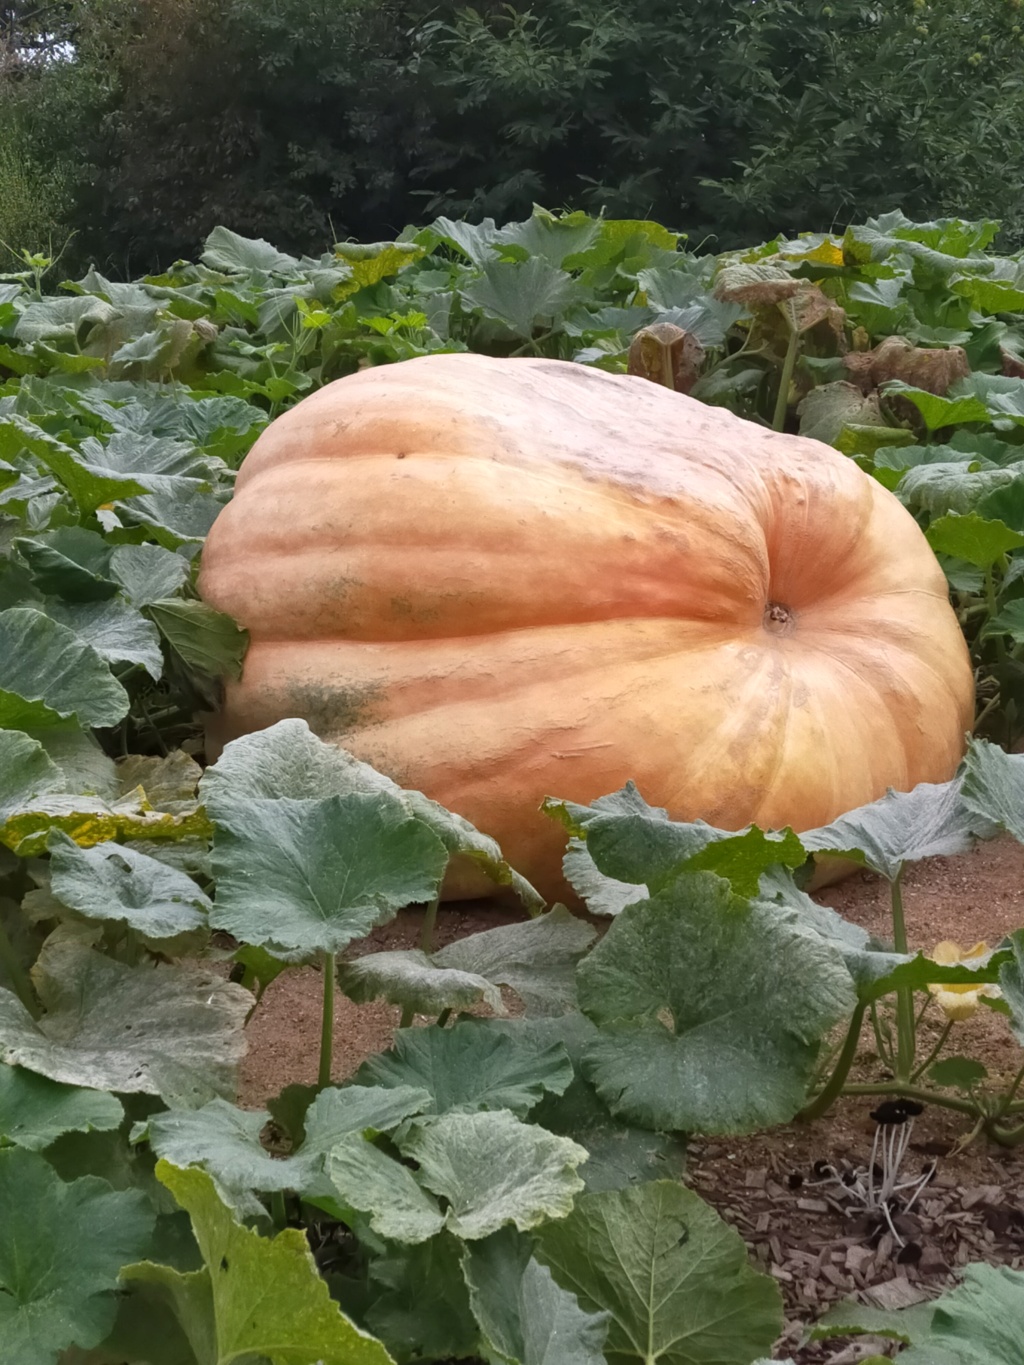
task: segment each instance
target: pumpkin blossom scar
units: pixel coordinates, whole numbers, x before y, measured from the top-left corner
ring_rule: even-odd
[[[977,1011],[982,996],[997,997],[1001,995],[999,987],[989,983],[983,983],[977,986],[965,983],[935,983],[928,986],[928,991],[950,1021],[955,1022],[968,1019]],[[980,966],[991,950],[987,942],[980,941],[966,951],[956,942],[945,940],[936,945],[929,956],[930,960],[942,966],[971,965]]]

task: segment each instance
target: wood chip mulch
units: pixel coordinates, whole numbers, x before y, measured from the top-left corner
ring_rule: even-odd
[[[784,1151],[759,1150],[759,1165],[745,1165],[742,1144],[709,1141],[691,1143],[687,1181],[744,1237],[754,1263],[780,1282],[787,1321],[774,1353],[781,1358],[791,1356],[798,1365],[853,1365],[867,1356],[894,1353],[897,1347],[876,1337],[842,1338],[802,1345],[807,1327],[838,1301],[852,1299],[891,1310],[930,1299],[956,1283],[958,1271],[971,1260],[1019,1269],[1024,1267],[1024,1187],[1018,1161],[1011,1159],[1001,1183],[965,1184],[939,1164],[908,1213],[891,1204],[896,1237],[883,1215],[867,1213],[839,1181],[829,1181],[820,1163],[797,1167]],[[907,1177],[929,1169],[931,1161],[912,1151],[904,1165]],[[840,1173],[849,1165],[838,1161]]]

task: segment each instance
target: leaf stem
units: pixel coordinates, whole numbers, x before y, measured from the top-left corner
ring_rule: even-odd
[[[845,1086],[843,1092],[844,1096],[867,1095],[889,1095],[916,1100],[922,1103],[936,1105],[975,1116],[978,1114],[978,1105],[971,1101],[954,1099],[928,1089],[895,1081],[873,1084],[864,1084],[856,1083]]]
[[[284,1192],[280,1190],[271,1192],[271,1217],[276,1230],[283,1230],[287,1225],[287,1215]]]
[[[318,1077],[317,1086],[322,1089],[330,1085],[333,1059],[333,1038],[336,955],[333,951],[324,954],[323,967],[323,1006]]]
[[[437,895],[427,906],[425,913],[421,932],[420,947],[423,952],[429,955],[433,949],[433,939],[438,909],[440,901],[440,888]]]
[[[897,990],[897,1034],[896,1081],[906,1082],[910,1080],[914,1069],[916,1040],[913,989],[905,985]],[[905,955],[908,950],[901,882],[903,866],[891,882],[891,910],[895,951]]]
[[[938,1056],[944,1046],[953,1025],[954,1020],[947,1020],[936,1043],[925,1060],[916,1067],[909,1078],[911,1082],[915,1082],[928,1069]]]
[[[788,398],[799,347],[800,334],[794,327],[791,331],[780,379],[780,384],[771,427],[778,432],[783,432],[788,405]]]
[[[796,1117],[800,1121],[809,1122],[824,1114],[841,1093],[856,1053],[867,1005],[863,1003],[859,1003],[853,1013],[843,1047],[831,1076],[826,1084],[811,1103],[805,1106]]]
[[[1014,1098],[1024,1078],[1024,1064],[1022,1066],[1015,1077],[1009,1089],[1003,1098],[995,1117],[1000,1118],[1010,1110],[1014,1103]]]

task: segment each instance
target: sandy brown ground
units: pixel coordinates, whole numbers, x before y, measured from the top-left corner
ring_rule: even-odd
[[[885,1224],[864,1217],[837,1186],[817,1183],[822,1161],[841,1169],[867,1165],[876,1126],[869,1114],[876,1101],[861,1097],[843,1100],[826,1117],[810,1125],[791,1125],[747,1138],[694,1140],[686,1177],[745,1238],[757,1263],[779,1280],[787,1307],[787,1329],[776,1351],[804,1365],[849,1365],[880,1347],[841,1341],[800,1348],[801,1328],[832,1303],[855,1292],[885,1307],[915,1301],[953,1282],[957,1268],[974,1259],[1024,1267],[1024,1148],[1006,1150],[980,1140],[959,1151],[966,1129],[963,1117],[931,1106],[916,1120],[905,1169],[909,1176],[936,1162],[934,1177],[894,1236]],[[929,949],[944,938],[968,947],[980,938],[992,944],[1024,924],[1024,847],[1002,838],[956,858],[938,858],[908,868],[904,877],[904,904],[911,947]],[[256,1107],[290,1082],[315,1082],[319,1041],[320,981],[316,971],[288,972],[272,984],[249,1027],[250,1049],[242,1068],[241,1103]],[[342,996],[337,1001],[334,1077],[343,1080],[368,1054],[388,1047],[398,1011],[384,1005],[354,1006]],[[1002,1017],[985,1009],[955,1029],[948,1052],[969,1054],[984,1062],[993,1076],[1013,1076],[1024,1057]],[[881,937],[889,936],[889,888],[873,874],[858,873],[816,897]],[[477,902],[441,909],[436,944],[518,919],[517,911]],[[360,952],[417,945],[421,914],[408,910],[369,937]],[[872,1075],[872,1040],[865,1032],[859,1070],[862,1080]]]

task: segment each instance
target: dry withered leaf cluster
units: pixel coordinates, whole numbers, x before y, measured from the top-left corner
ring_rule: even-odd
[[[903,336],[889,336],[872,350],[851,352],[843,357],[843,363],[849,374],[865,394],[890,380],[898,380],[940,396],[945,395],[953,383],[971,373],[965,350],[957,346],[944,349],[918,347]]]

